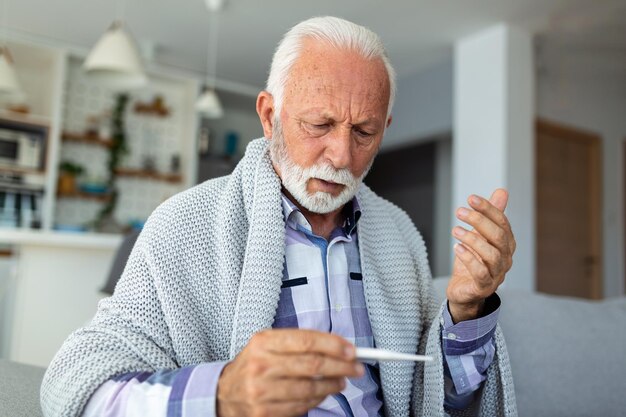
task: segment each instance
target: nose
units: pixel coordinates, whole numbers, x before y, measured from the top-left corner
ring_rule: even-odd
[[[333,133],[334,134],[328,136],[325,152],[325,156],[335,169],[351,168],[352,157],[351,150],[352,143],[351,136],[351,128],[337,127]]]

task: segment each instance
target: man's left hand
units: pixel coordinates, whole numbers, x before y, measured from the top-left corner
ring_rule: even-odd
[[[515,250],[516,244],[509,221],[503,213],[508,201],[508,192],[503,189],[496,189],[489,200],[473,195],[468,198],[469,208],[459,208],[456,213],[457,218],[473,227],[472,231],[459,226],[453,228],[453,236],[461,242],[455,245],[455,257],[452,276],[446,292],[449,309],[454,323],[479,317],[482,311],[485,299],[494,293],[505,278],[505,274],[509,271],[512,265],[512,256]]]

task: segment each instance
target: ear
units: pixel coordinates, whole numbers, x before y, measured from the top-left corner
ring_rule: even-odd
[[[389,116],[386,123],[386,128],[389,128],[391,124],[393,119],[392,115],[389,115]]]
[[[269,92],[265,91],[261,91],[257,97],[256,106],[257,113],[260,119],[264,132],[264,136],[268,139],[272,139],[273,128],[274,106],[273,100],[273,96]]]

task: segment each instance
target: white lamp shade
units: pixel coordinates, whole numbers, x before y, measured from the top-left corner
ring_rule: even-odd
[[[212,12],[218,11],[222,10],[222,9],[224,5],[224,0],[205,0],[205,3],[208,10]]]
[[[91,78],[106,85],[117,88],[134,88],[143,86],[147,83],[147,79],[140,56],[135,43],[130,34],[126,31],[121,23],[115,22],[102,36],[90,52],[84,64],[84,69]]]
[[[196,103],[196,110],[203,115],[208,118],[216,119],[223,117],[223,109],[219,98],[216,93],[213,89],[206,89],[200,97]]]
[[[0,48],[0,92],[6,94],[17,95],[21,94],[21,88],[17,79],[14,66],[6,48]]]

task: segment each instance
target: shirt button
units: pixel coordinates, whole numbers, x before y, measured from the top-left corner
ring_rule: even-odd
[[[337,312],[341,312],[343,307],[342,306],[341,304],[337,304],[335,305],[335,309]]]
[[[447,338],[450,340],[456,340],[456,335],[453,333],[448,333]]]

